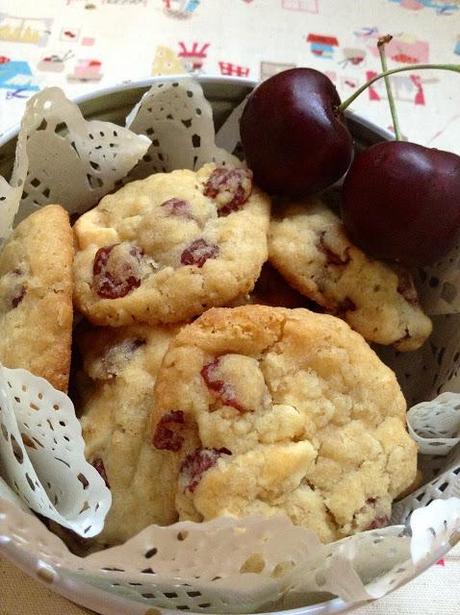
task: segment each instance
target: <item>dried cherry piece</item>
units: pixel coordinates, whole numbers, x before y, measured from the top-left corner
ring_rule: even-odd
[[[140,269],[140,264],[143,254],[142,250],[136,246],[123,246],[123,244],[114,244],[114,245],[102,247],[96,253],[93,266],[93,288],[100,298],[113,299],[124,297],[141,284]]]
[[[12,307],[15,308],[21,303],[26,294],[26,289],[24,285],[20,285],[15,288],[12,295],[11,300]]]
[[[27,292],[27,287],[23,284],[25,276],[25,272],[22,267],[19,266],[5,274],[4,278],[6,282],[6,292],[3,293],[2,301],[1,302],[6,310],[8,310],[17,308],[24,298]]]
[[[417,291],[416,290],[412,277],[409,272],[399,267],[397,271],[398,281],[397,292],[402,295],[405,300],[411,305],[416,306],[419,304]]]
[[[184,491],[194,492],[201,480],[204,473],[211,468],[216,465],[218,459],[223,455],[232,455],[231,451],[224,447],[219,449],[198,448],[192,453],[186,456],[181,466],[180,471],[185,484]]]
[[[180,261],[182,265],[194,265],[200,268],[204,265],[207,260],[211,258],[215,258],[219,252],[219,248],[217,245],[208,243],[205,239],[196,239],[181,253]]]
[[[185,415],[183,411],[179,410],[173,410],[162,416],[157,425],[153,438],[153,444],[157,449],[178,452],[182,447],[184,440],[184,438],[181,432],[185,423]]]
[[[379,529],[385,527],[389,524],[390,518],[386,515],[382,515],[384,516],[380,516],[376,517],[366,529],[366,530]]]
[[[328,264],[338,266],[342,266],[347,264],[350,260],[349,252],[348,247],[345,251],[345,255],[343,256],[334,252],[327,244],[325,240],[325,230],[320,235],[319,243],[317,245],[318,250],[322,252],[326,256]]]
[[[107,265],[110,254],[115,246],[119,244],[114,244],[114,245],[102,247],[97,251],[94,259],[93,268],[93,274],[98,275],[102,274],[105,269]]]
[[[160,205],[168,214],[176,216],[192,219],[191,204],[188,202],[174,197],[164,202]]]
[[[239,210],[242,206],[250,197],[252,190],[252,170],[240,168],[234,169],[227,169],[223,167],[218,167],[213,171],[205,184],[203,194],[217,201],[217,208],[218,216],[226,216],[235,211]]]
[[[388,515],[377,515],[374,519],[369,525],[366,529],[367,530],[377,529],[385,527],[389,524],[390,519],[389,519]],[[365,503],[374,507],[377,502],[378,498],[372,497],[368,497]]]
[[[96,458],[92,461],[92,465],[97,471],[103,479],[107,487],[110,489],[110,485],[108,480],[103,461],[101,458]]]
[[[224,405],[230,406],[244,413],[244,409],[237,400],[234,388],[231,384],[224,381],[219,375],[219,369],[221,357],[217,357],[212,361],[205,364],[201,370],[200,373],[207,387],[222,401]]]

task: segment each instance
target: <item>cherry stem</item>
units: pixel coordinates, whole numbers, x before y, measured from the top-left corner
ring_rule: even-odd
[[[402,137],[398,117],[394,98],[389,76],[385,74],[384,78],[385,86],[391,113],[394,131],[396,140],[400,141]],[[393,37],[390,34],[382,37],[378,39],[377,45],[380,57],[382,69],[384,73],[388,72],[387,62],[386,58],[385,45],[391,41]]]
[[[342,112],[349,107],[352,102],[371,85],[380,79],[397,73],[409,71],[415,71],[429,69],[454,71],[455,72],[460,73],[460,65],[452,64],[417,64],[399,68],[391,69],[372,78],[356,90],[349,98],[342,102],[338,108],[338,111]]]

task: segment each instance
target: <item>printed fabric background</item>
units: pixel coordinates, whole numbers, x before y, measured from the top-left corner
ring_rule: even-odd
[[[295,66],[312,66],[326,73],[335,83],[342,98],[346,98],[359,85],[380,70],[376,41],[381,34],[390,33],[395,36],[388,49],[390,66],[424,63],[460,63],[460,0],[39,0],[0,0],[0,133],[20,120],[25,101],[35,92],[48,85],[62,86],[69,96],[77,96],[105,86],[161,74],[188,71],[195,74],[234,75],[258,80],[284,68]],[[404,135],[419,143],[460,152],[460,108],[458,95],[460,76],[448,72],[415,70],[395,76],[393,80]],[[353,103],[353,109],[387,128],[391,123],[382,80]]]
[[[51,85],[61,86],[71,98],[108,86],[155,75],[188,72],[195,74],[241,76],[259,81],[284,68],[298,66],[312,66],[326,73],[335,83],[343,100],[380,69],[376,41],[380,35],[390,33],[395,37],[388,49],[390,67],[421,63],[460,63],[460,0],[0,0],[0,134],[17,124],[27,101],[38,90]],[[402,130],[411,141],[460,153],[460,75],[441,71],[415,70],[393,77]],[[452,615],[460,613],[460,550],[458,545],[447,557],[415,581],[380,601],[359,608],[356,615]],[[0,614],[4,615],[82,613],[87,611],[72,606],[31,580],[4,560],[0,560]],[[382,80],[357,100],[351,108],[384,127],[390,127],[390,116],[383,85]]]

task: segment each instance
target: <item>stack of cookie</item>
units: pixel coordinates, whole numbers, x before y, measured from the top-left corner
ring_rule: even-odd
[[[197,172],[182,170],[137,181],[102,199],[97,207],[80,217],[74,225],[75,254],[67,214],[57,205],[42,208],[21,223],[0,253],[0,361],[9,367],[22,367],[44,377],[61,390],[67,390],[71,349],[72,297],[80,318],[72,339],[82,362],[72,378],[72,392],[83,429],[87,456],[111,488],[113,504],[98,546],[118,545],[151,523],[164,525],[186,519],[204,521],[221,515],[286,514],[296,524],[314,529],[325,542],[389,523],[392,501],[415,481],[417,449],[405,430],[405,401],[392,371],[382,364],[365,340],[413,351],[430,335],[431,324],[420,308],[410,275],[365,257],[345,236],[339,218],[320,201],[278,204],[272,218],[270,199],[253,184],[251,171],[207,165]]]

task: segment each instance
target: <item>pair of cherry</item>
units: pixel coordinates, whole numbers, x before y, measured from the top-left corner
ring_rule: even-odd
[[[455,154],[401,141],[378,143],[353,157],[353,140],[345,121],[343,110],[355,97],[342,103],[332,82],[323,74],[313,69],[298,68],[279,73],[258,86],[248,99],[241,120],[240,131],[247,162],[254,174],[255,181],[269,193],[284,196],[304,196],[320,191],[333,184],[347,172],[343,187],[342,210],[343,221],[350,238],[368,254],[380,259],[394,260],[409,266],[426,265],[439,259],[455,245],[460,229],[460,157]]]

